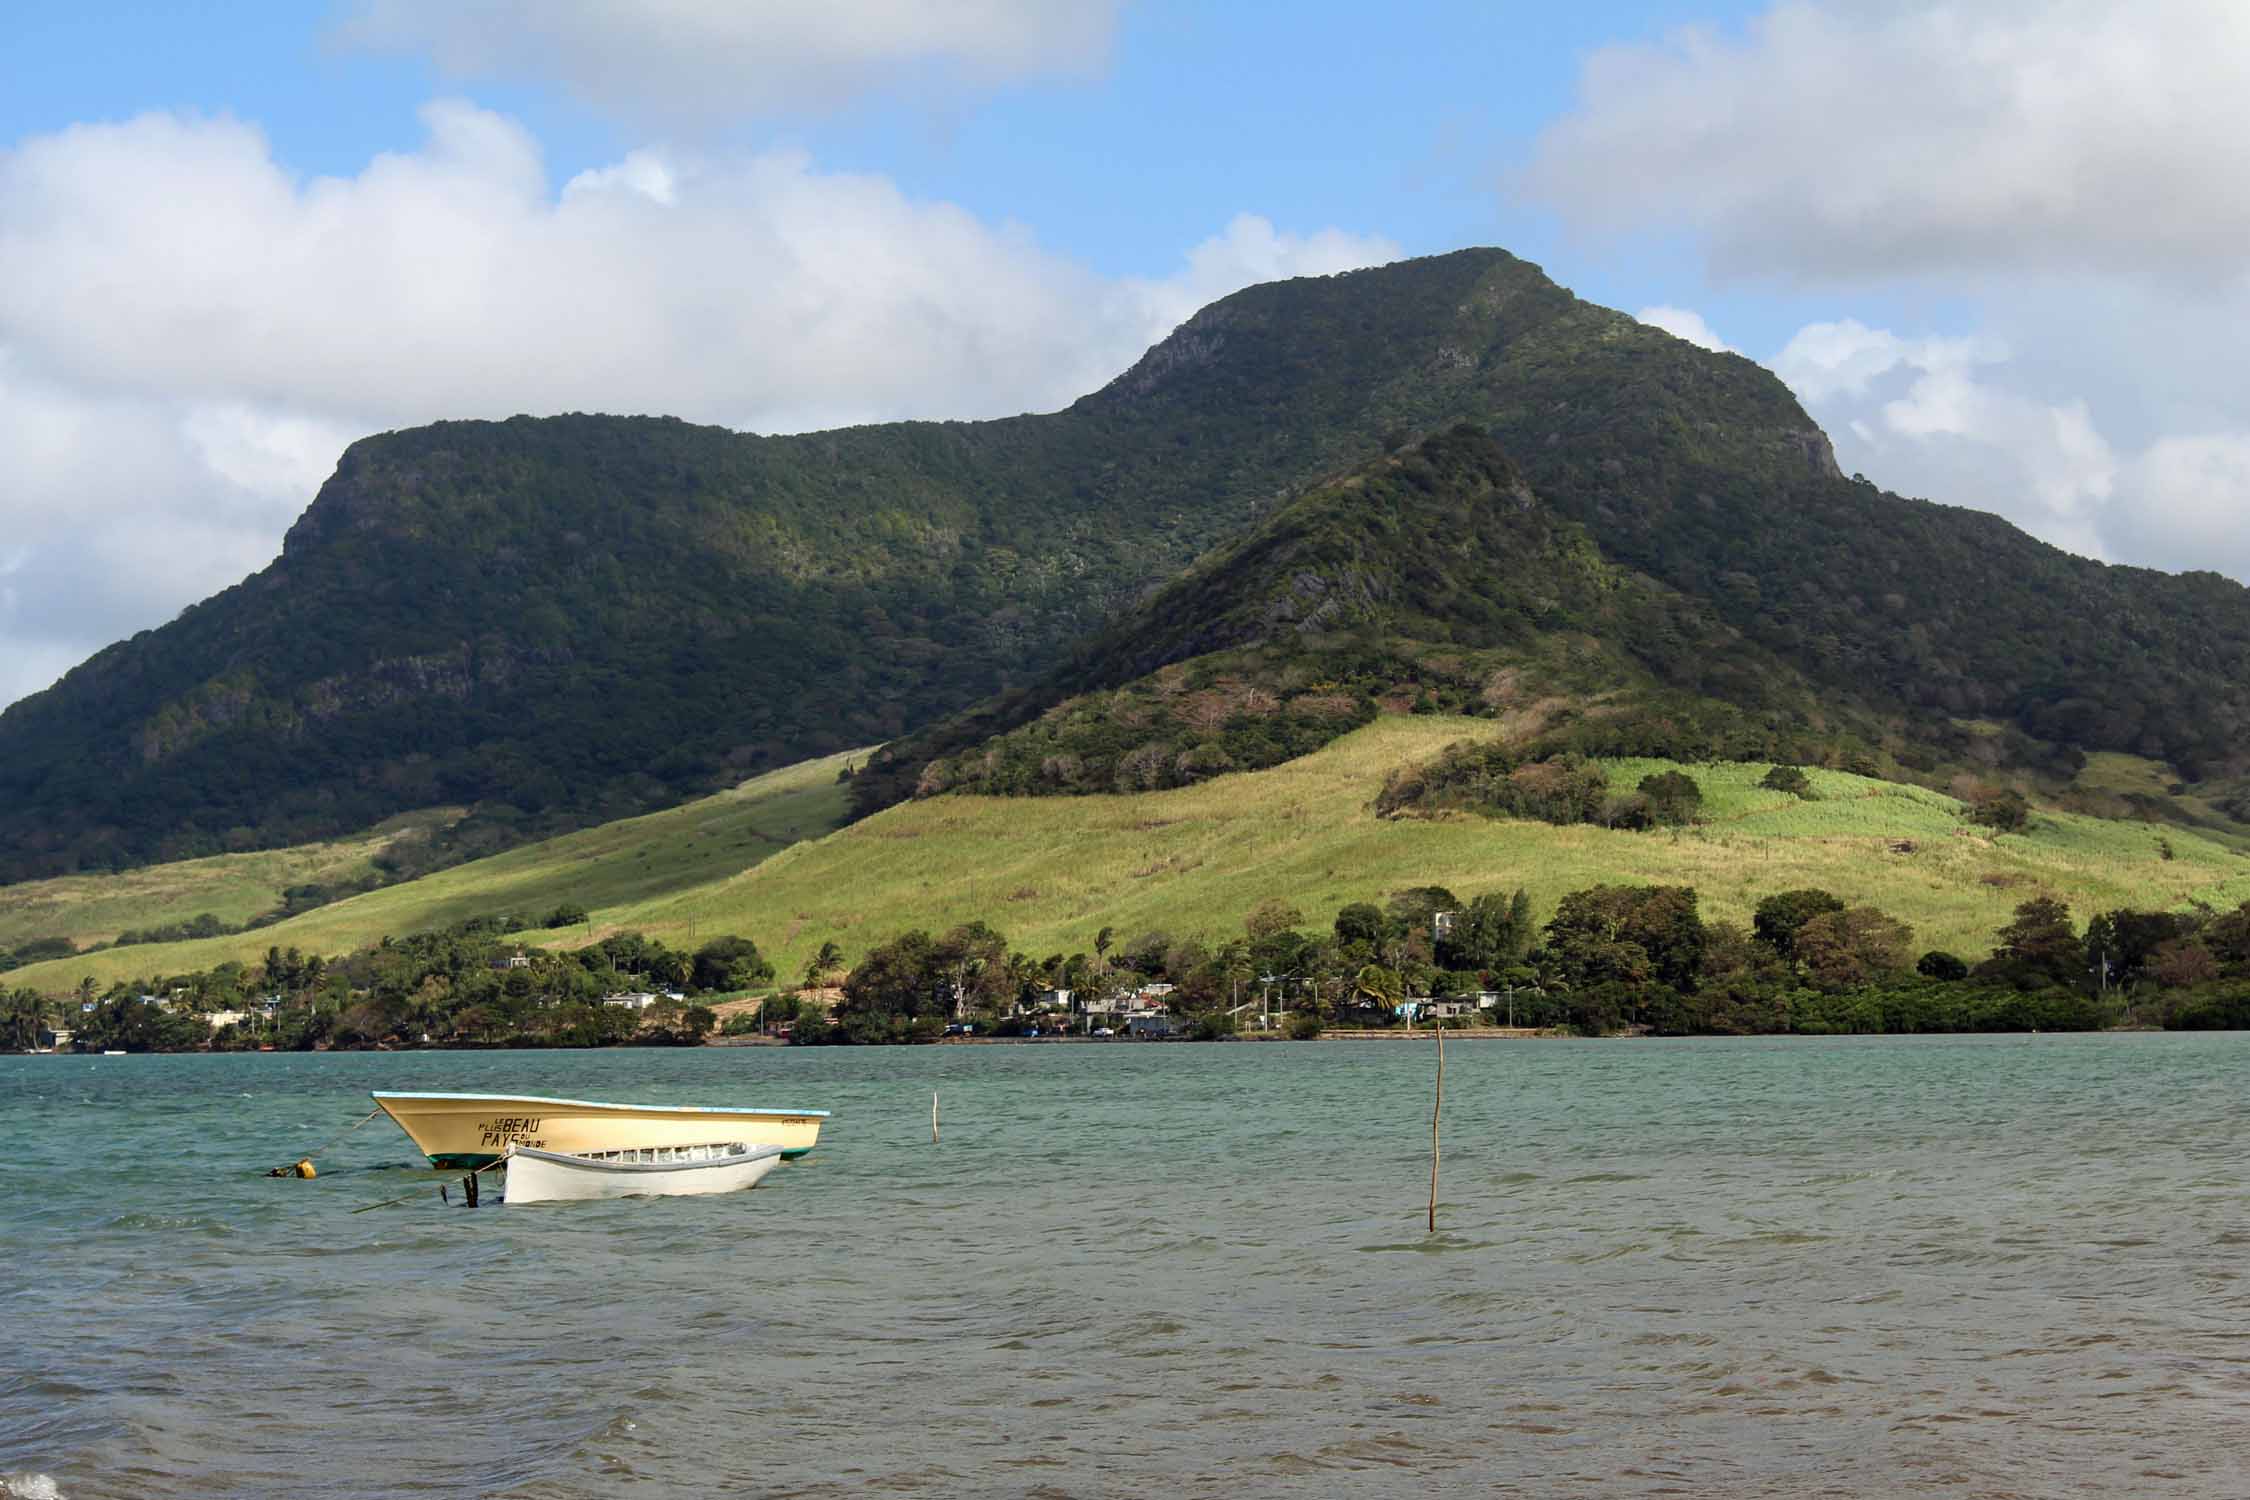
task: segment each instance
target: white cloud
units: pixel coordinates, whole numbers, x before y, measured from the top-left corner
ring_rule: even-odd
[[[686,0],[354,0],[332,34],[346,46],[427,54],[451,77],[555,80],[590,104],[629,117],[677,123],[764,116],[784,110],[833,107],[868,93],[921,81],[940,86],[987,86],[1025,77],[1091,72],[1107,58],[1118,0]]]
[[[1658,43],[1605,47],[1586,62],[1575,107],[1544,132],[1523,183],[1583,227],[1618,231],[1658,221],[1699,231],[1719,272],[1771,274],[1805,280],[2041,267],[2222,280],[2238,277],[2250,224],[2250,175],[2241,170],[2241,142],[2250,136],[2250,7],[2233,0],[1929,0],[1892,4],[1799,1],[1775,5],[1735,39],[1706,29],[1678,29]]]
[[[2122,482],[2138,503],[2112,518],[2121,546],[2171,567],[2216,570],[2250,578],[2250,431],[2167,437],[2151,445],[2130,467]]]
[[[1202,302],[1258,279],[1329,272],[1396,258],[1392,243],[1330,231],[1297,236],[1247,214],[1190,252],[1169,278],[1109,279],[1041,247],[1028,230],[908,196],[884,177],[821,172],[793,152],[719,156],[640,150],[549,192],[536,143],[513,121],[459,102],[430,105],[423,149],[378,157],[354,178],[297,179],[276,162],[259,131],[236,121],[151,115],[120,124],[77,127],[0,151],[0,523],[0,539],[26,552],[0,623],[0,702],[116,636],[153,624],[264,563],[351,435],[436,419],[584,410],[660,413],[770,432],[897,417],[980,417],[1060,405],[1109,379]]]
[[[1656,305],[1642,308],[1635,316],[1638,321],[1660,329],[1687,342],[1713,352],[1737,353],[1712,329],[1702,315],[1692,310],[1668,305]]]
[[[1734,33],[1695,28],[1595,52],[1585,64],[1574,106],[1545,131],[1515,185],[1550,204],[1578,231],[1650,234],[1700,247],[1713,276],[1822,287],[1844,312],[1863,294],[1933,321],[1940,331],[1902,334],[1846,315],[1799,329],[1772,362],[1836,442],[1839,462],[1892,489],[1995,512],[2072,551],[2129,562],[2222,567],[2250,580],[2250,497],[2227,457],[2250,426],[2250,391],[2240,384],[2239,329],[2250,324],[2250,176],[2239,165],[2250,127],[2250,7],[2233,0],[1783,0]]]
[[[1878,475],[1890,487],[1937,500],[1997,511],[2036,535],[2082,555],[2171,568],[2211,569],[2250,579],[2250,429],[2161,436],[2139,445],[2112,443],[2084,398],[2048,400],[2024,392],[2010,352],[1989,338],[1908,338],[1848,321],[1801,329],[1772,363],[1816,417],[1832,428],[1842,466]]]

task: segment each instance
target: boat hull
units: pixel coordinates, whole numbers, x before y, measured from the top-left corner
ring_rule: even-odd
[[[719,1139],[780,1146],[785,1157],[799,1158],[815,1146],[827,1111],[631,1105],[527,1096],[375,1092],[370,1096],[409,1136],[433,1166],[446,1169],[488,1166],[511,1144],[562,1154],[699,1145]]]
[[[737,1145],[710,1148],[697,1159],[649,1162],[595,1159],[525,1147],[511,1147],[506,1154],[505,1203],[512,1204],[597,1200],[639,1196],[686,1196],[734,1192],[752,1188],[777,1166],[784,1155],[780,1147]],[[663,1147],[637,1154],[653,1155]]]

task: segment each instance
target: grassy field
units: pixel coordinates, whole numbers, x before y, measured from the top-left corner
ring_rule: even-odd
[[[2250,853],[2250,836],[2246,836],[2242,825],[2212,803],[2182,786],[2175,769],[2161,762],[2116,752],[2098,752],[2086,755],[2086,763],[2074,781],[2073,789],[2098,798],[2090,810],[2107,815],[2110,811],[2127,812],[2136,804],[2142,807],[2163,807],[2165,816],[2189,825],[2240,852]]]
[[[81,946],[112,940],[120,931],[177,924],[209,912],[232,926],[282,905],[286,887],[347,882],[372,874],[376,857],[404,836],[458,819],[461,809],[435,809],[399,817],[356,837],[275,850],[217,856],[147,867],[118,875],[72,876],[0,886],[0,949],[41,937],[65,936]]]
[[[20,971],[42,987],[248,958],[277,941],[327,953],[484,911],[535,910],[567,898],[592,909],[593,924],[536,938],[568,945],[635,928],[679,945],[735,931],[755,938],[787,975],[831,938],[853,957],[904,928],[986,919],[1033,956],[1089,949],[1098,928],[1228,936],[1256,901],[1279,895],[1324,925],[1339,906],[1413,884],[1442,883],[1464,897],[1526,886],[1543,917],[1565,892],[1606,881],[1694,884],[1707,917],[1745,921],[1760,896],[1807,885],[1880,906],[1914,925],[1917,944],[1980,957],[2017,903],[2043,893],[2066,899],[2080,916],[2117,906],[2233,905],[2250,897],[2250,859],[2180,829],[2040,812],[2026,834],[1995,837],[1964,824],[1959,803],[1935,791],[1815,770],[1816,802],[1758,789],[1765,765],[1689,766],[1705,792],[1704,824],[1678,833],[1634,833],[1457,817],[1437,822],[1379,820],[1368,807],[1387,770],[1493,728],[1486,721],[1387,717],[1296,763],[1169,792],[1067,799],[941,798],[899,806],[862,823],[773,852],[782,835],[832,826],[842,803],[833,779],[839,758],[774,773],[723,797],[513,852],[340,904],[257,934],[86,956]],[[1612,782],[1627,788],[1666,762],[1611,762]]]
[[[237,935],[177,943],[138,945],[56,960],[0,975],[0,988],[25,983],[52,990],[67,989],[87,974],[101,982],[207,968],[230,959],[249,962],[276,945],[326,954],[345,952],[377,940],[502,911],[539,916],[567,901],[597,912],[632,906],[723,881],[799,839],[817,837],[839,826],[846,807],[837,772],[861,751],[795,765],[748,781],[734,790],[671,809],[584,830],[341,901],[273,926]],[[126,882],[192,867],[168,866],[113,879]],[[579,927],[541,939],[583,937],[588,929]],[[0,888],[2,898],[27,887]]]

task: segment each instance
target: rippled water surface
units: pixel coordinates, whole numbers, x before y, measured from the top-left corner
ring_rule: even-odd
[[[1425,1233],[1432,1051],[1426,1044],[1044,1045],[901,1049],[0,1059],[0,1475],[13,1493],[89,1496],[1178,1495],[2250,1495],[2249,1035],[1450,1044],[1438,1234]],[[447,1208],[403,1136],[380,1119],[322,1156],[314,1182],[259,1176],[349,1126],[374,1086],[833,1109],[820,1149],[747,1195],[534,1207]],[[929,1142],[931,1092],[942,1094],[942,1144]]]

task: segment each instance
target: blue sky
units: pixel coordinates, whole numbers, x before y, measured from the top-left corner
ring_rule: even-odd
[[[912,193],[1028,224],[1045,244],[1109,274],[1164,274],[1186,247],[1244,209],[1299,228],[1331,224],[1387,236],[1415,255],[1490,242],[1546,262],[1596,300],[1651,302],[1690,295],[1697,278],[1662,246],[1563,247],[1552,216],[1502,191],[1501,178],[1572,97],[1578,60],[1592,48],[1689,24],[1735,29],[1755,7],[1656,3],[1562,6],[1456,1],[1399,7],[1380,18],[1341,0],[1262,0],[1226,5],[1165,2],[1123,8],[1107,63],[1091,76],[1013,81],[986,92],[867,99],[822,111],[706,123],[684,133],[702,145],[800,146],[827,168],[885,173]],[[0,141],[156,110],[235,117],[259,125],[292,171],[348,177],[379,152],[413,150],[424,135],[416,110],[430,98],[458,94],[523,122],[539,140],[556,184],[649,142],[653,133],[538,79],[446,76],[428,56],[374,51],[337,38],[338,8],[231,3],[18,6],[0,62]],[[1743,316],[1766,318],[1771,298],[1744,297]]]
[[[1059,405],[1108,376],[1197,305],[1251,281],[1492,243],[1529,257],[1580,294],[1774,366],[1836,439],[1843,462],[1898,490],[1997,511],[2064,547],[2116,560],[2250,572],[2250,401],[2233,380],[2250,204],[2236,145],[2250,130],[2250,8],[2214,0],[1525,4],[1122,0],[339,0],[330,6],[202,3],[11,6],[0,18],[0,438],[17,460],[0,479],[0,704],[261,565],[352,436],[438,418],[576,409],[665,411],[762,431],[909,415],[976,416]]]

